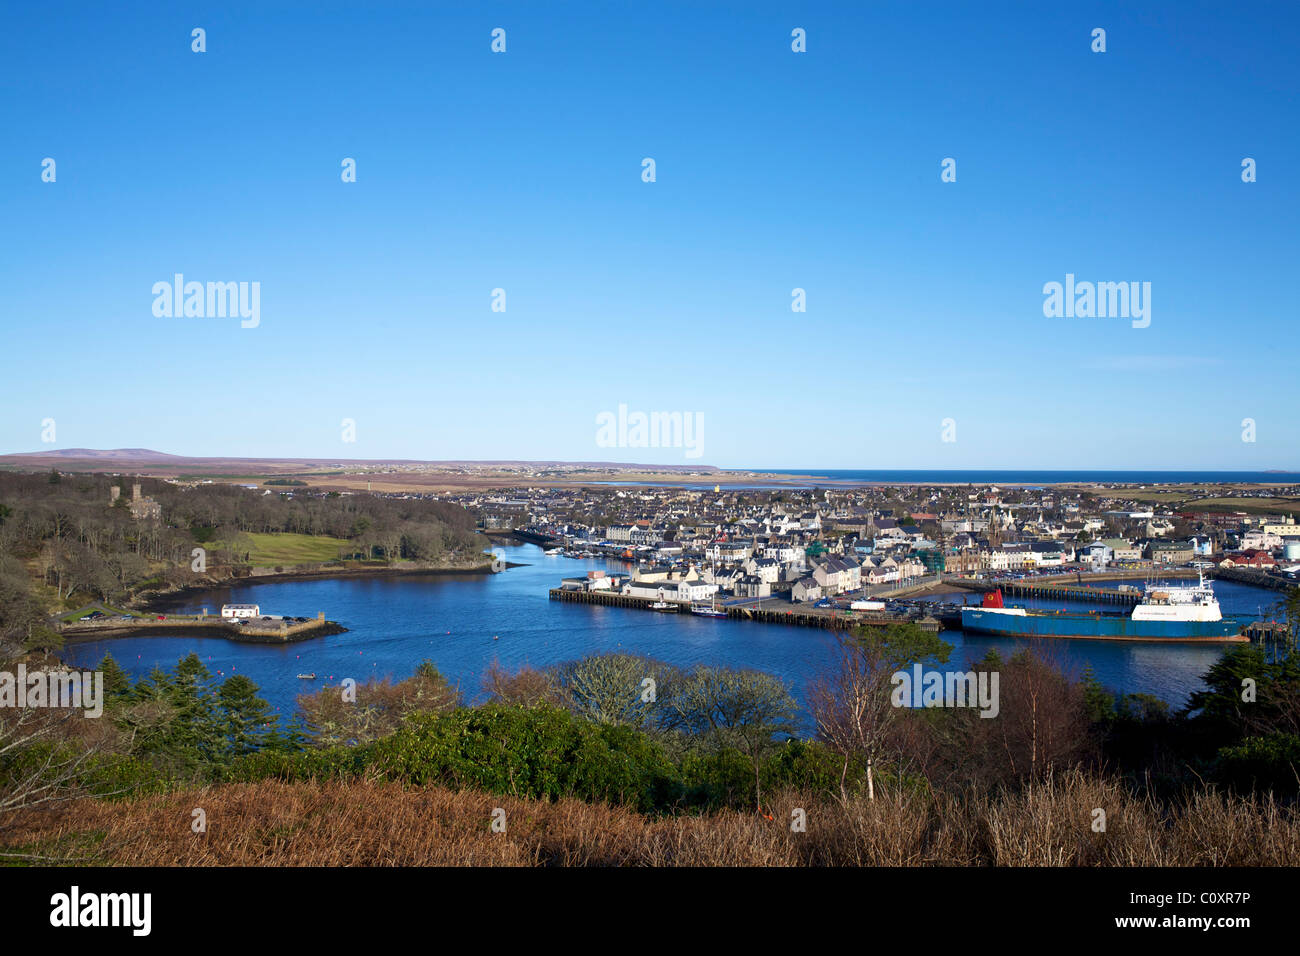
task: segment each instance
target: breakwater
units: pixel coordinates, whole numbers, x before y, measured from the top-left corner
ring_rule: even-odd
[[[62,626],[60,633],[69,641],[84,641],[118,637],[146,636],[152,632],[169,635],[190,634],[221,637],[238,642],[271,644],[293,642],[347,631],[336,622],[327,620],[321,611],[316,618],[302,622],[258,621],[242,624],[211,615],[171,615],[127,621],[116,620],[74,623]]]
[[[929,616],[918,620],[905,615],[875,614],[804,606],[786,608],[755,606],[733,606],[721,606],[728,619],[837,630],[846,630],[861,626],[883,627],[911,620],[927,631],[938,632],[941,628],[940,620]],[[602,591],[590,591],[560,588],[554,588],[549,591],[550,600],[656,611],[652,606],[656,599]],[[687,602],[669,600],[664,603],[675,605],[680,613],[689,615],[691,604]]]

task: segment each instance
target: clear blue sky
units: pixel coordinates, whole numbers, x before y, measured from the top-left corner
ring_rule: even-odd
[[[831,3],[222,4],[11,5],[0,41],[0,274],[4,281],[0,451],[41,451],[41,420],[56,419],[58,447],[142,447],[198,455],[687,461],[681,450],[597,448],[595,418],[602,410],[697,411],[704,419],[701,462],[729,467],[1300,468],[1297,263],[1300,241],[1300,6],[1294,3],[887,4]],[[151,287],[181,271],[189,280],[261,282],[261,326],[220,318],[154,318]],[[1081,280],[1151,282],[1152,320],[1044,318],[1042,286],[1069,273]],[[191,28],[207,29],[207,53],[191,53]],[[489,51],[492,28],[507,29],[507,53]],[[342,158],[357,159],[358,182],[340,182]],[[792,288],[807,289],[807,313],[790,312]],[[957,159],[957,183],[939,181],[944,157]],[[1090,51],[1092,28],[1106,28],[1107,53]],[[1241,182],[1242,158],[1258,161],[1258,182]],[[790,51],[792,28],[807,30],[807,53]],[[42,158],[57,160],[57,182],[40,182]],[[642,157],[657,160],[657,182],[641,182]],[[341,419],[355,419],[357,442],[341,442]],[[1241,420],[1256,420],[1257,442],[1242,442]],[[508,294],[505,314],[489,310],[496,287]],[[956,442],[941,442],[942,419],[956,420]]]

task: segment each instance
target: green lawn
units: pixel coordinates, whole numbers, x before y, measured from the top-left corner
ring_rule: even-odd
[[[280,534],[266,533],[251,533],[246,535],[253,543],[249,559],[254,566],[292,565],[323,562],[337,559],[339,548],[349,545],[347,540],[333,537],[285,533]]]
[[[1254,514],[1282,512],[1300,516],[1300,503],[1292,498],[1204,498],[1190,501],[1187,506],[1187,510],[1226,511],[1240,511]]]

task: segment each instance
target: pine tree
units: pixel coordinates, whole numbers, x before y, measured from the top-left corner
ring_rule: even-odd
[[[1090,723],[1094,725],[1108,725],[1113,722],[1116,716],[1116,696],[1105,688],[1096,676],[1090,662],[1085,668],[1081,681],[1084,694],[1084,708]]]
[[[230,756],[238,756],[258,751],[273,732],[276,719],[269,712],[269,704],[257,696],[258,686],[245,675],[233,675],[222,683],[217,693],[217,702],[219,710],[219,721],[225,753]]]
[[[178,662],[169,698],[177,710],[173,723],[173,743],[182,750],[192,750],[201,761],[212,761],[222,752],[222,735],[214,698],[211,674],[195,654],[191,653]]]
[[[96,669],[103,674],[105,696],[110,700],[118,700],[129,699],[132,694],[132,688],[129,677],[116,661],[110,654],[106,654]]]

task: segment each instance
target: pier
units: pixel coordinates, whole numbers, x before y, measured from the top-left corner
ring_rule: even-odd
[[[1297,588],[1296,582],[1259,570],[1247,568],[1221,568],[1214,571],[1214,576],[1221,579],[1273,590],[1285,593]]]
[[[902,615],[892,615],[880,613],[866,614],[857,612],[807,606],[781,607],[764,607],[760,605],[719,605],[730,620],[749,620],[775,624],[836,630],[850,630],[859,626],[882,627],[912,621],[924,630],[937,633],[941,628],[940,621],[932,616],[918,620]],[[567,602],[649,610],[656,599],[609,592],[554,588],[549,591],[549,599]],[[691,605],[687,602],[669,600],[665,603],[678,605],[678,613],[689,614]]]
[[[1142,595],[1140,591],[1121,591],[1114,589],[1074,585],[1046,584],[1015,582],[1010,582],[1001,585],[1004,595],[1052,600],[1091,602],[1124,606],[1135,606],[1141,599]]]
[[[186,633],[224,637],[231,640],[252,643],[285,643],[342,632],[347,630],[335,622],[326,620],[323,612],[319,612],[316,618],[301,622],[289,622],[279,618],[267,622],[250,620],[248,624],[238,624],[215,615],[168,615],[141,616],[129,621],[112,618],[96,621],[63,624],[58,630],[69,640],[90,640],[109,637],[140,636],[152,633]]]
[[[1246,626],[1243,632],[1251,642],[1271,651],[1285,650],[1289,654],[1294,653],[1297,645],[1296,635],[1285,622],[1273,621],[1255,621]]]
[[[1129,606],[1137,605],[1141,598],[1141,591],[1124,591],[1080,585],[1015,581],[1005,581],[996,583],[980,582],[962,582],[968,590],[986,593],[1001,590],[1004,596],[1091,602]]]

